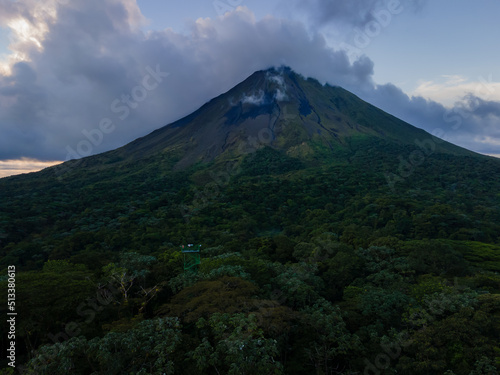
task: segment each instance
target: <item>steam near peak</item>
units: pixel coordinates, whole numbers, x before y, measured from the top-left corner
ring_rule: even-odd
[[[286,91],[286,84],[285,79],[283,75],[283,69],[280,73],[276,74],[270,73],[272,72],[267,72],[266,77],[267,80],[272,83],[276,84],[278,86],[275,91],[273,98],[277,101],[284,101],[288,100],[288,97]]]
[[[265,104],[265,94],[263,90],[259,90],[258,94],[246,95],[241,99],[241,103],[246,104],[250,104],[259,106]]]

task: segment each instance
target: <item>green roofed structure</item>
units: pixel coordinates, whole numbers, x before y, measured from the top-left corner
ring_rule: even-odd
[[[200,253],[201,245],[188,244],[187,246],[181,245],[181,252],[183,253],[184,261],[184,272],[190,272],[197,273],[199,264],[201,263]]]

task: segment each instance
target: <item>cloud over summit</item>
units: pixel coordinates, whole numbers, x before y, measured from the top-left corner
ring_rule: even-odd
[[[0,0],[1,7],[6,10],[0,17],[0,25],[9,27],[20,26],[14,33],[9,71],[0,74],[0,161],[27,157],[45,160],[66,160],[68,147],[75,149],[83,141],[92,142],[87,135],[100,129],[103,123],[113,130],[93,140],[91,152],[98,153],[118,147],[192,112],[207,101],[231,88],[257,70],[286,65],[307,77],[313,77],[324,83],[341,86],[411,123],[425,128],[442,126],[447,108],[435,102],[418,97],[410,97],[393,85],[377,85],[373,82],[374,62],[364,55],[351,62],[347,51],[332,49],[320,31],[312,31],[304,22],[268,16],[258,20],[248,8],[241,7],[220,17],[199,19],[189,23],[189,32],[179,33],[171,29],[146,31],[140,27],[147,22],[134,0],[51,0],[44,2],[45,12],[35,0]],[[323,1],[315,0],[309,10],[312,17],[320,17],[320,12],[326,19],[344,19],[351,24],[363,24],[370,16],[370,10],[386,2],[365,0],[357,2]],[[470,117],[463,117],[461,127],[455,131],[456,139],[464,139],[473,131],[482,136],[496,126],[494,120],[499,112],[494,102],[477,105]],[[470,145],[488,150],[490,143],[484,139]],[[151,77],[151,70],[161,72],[161,81]],[[279,88],[277,95],[284,101],[287,93]],[[25,28],[20,20],[26,21],[29,27]],[[407,4],[421,2],[406,0]]]
[[[67,146],[74,148],[85,136],[82,132],[98,128],[103,117],[112,120],[116,130],[94,146],[93,152],[100,152],[117,147],[191,112],[211,98],[229,89],[255,71],[277,65],[289,65],[301,73],[323,79],[332,78],[340,85],[349,86],[370,83],[373,64],[367,58],[350,64],[344,52],[330,50],[320,34],[311,36],[302,23],[268,17],[258,21],[248,9],[241,8],[220,18],[199,20],[191,23],[189,34],[181,34],[168,29],[146,33],[137,26],[143,21],[134,1],[119,2],[114,0],[76,0],[65,4],[53,3],[57,13],[56,22],[51,23],[47,17],[47,31],[41,41],[41,49],[28,44],[17,45],[28,57],[26,62],[21,61],[11,65],[11,74],[0,76],[0,132],[6,135],[0,139],[0,158],[7,159],[29,157],[51,160],[65,158]],[[142,94],[136,89],[146,77],[148,69],[157,66],[170,75],[154,89]],[[111,105],[117,101],[131,109],[125,119],[118,115]]]

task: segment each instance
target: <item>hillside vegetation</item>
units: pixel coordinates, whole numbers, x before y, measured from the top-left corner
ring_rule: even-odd
[[[189,373],[280,374],[356,374],[367,370],[411,374],[492,374],[499,368],[500,269],[498,161],[479,158],[434,155],[391,190],[383,174],[391,163],[389,145],[377,145],[378,153],[346,164],[309,166],[271,148],[262,148],[228,170],[214,163],[172,173],[168,160],[151,160],[129,167],[127,174],[111,168],[77,170],[60,183],[50,171],[2,180],[1,223],[2,230],[1,268],[16,264],[19,307],[18,350],[30,373],[59,374]],[[198,274],[185,274],[179,244],[202,243],[202,261]],[[0,305],[4,308],[6,295],[2,293]]]

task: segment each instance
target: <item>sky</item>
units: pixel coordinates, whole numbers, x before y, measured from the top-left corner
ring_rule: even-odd
[[[500,3],[496,0],[471,1],[459,0],[148,0],[0,0],[0,177],[37,170],[50,165],[115,149],[192,112],[214,97],[230,89],[257,70],[285,65],[304,75],[332,85],[342,86],[372,104],[406,121],[446,140],[479,153],[500,156],[500,50],[498,46]]]

